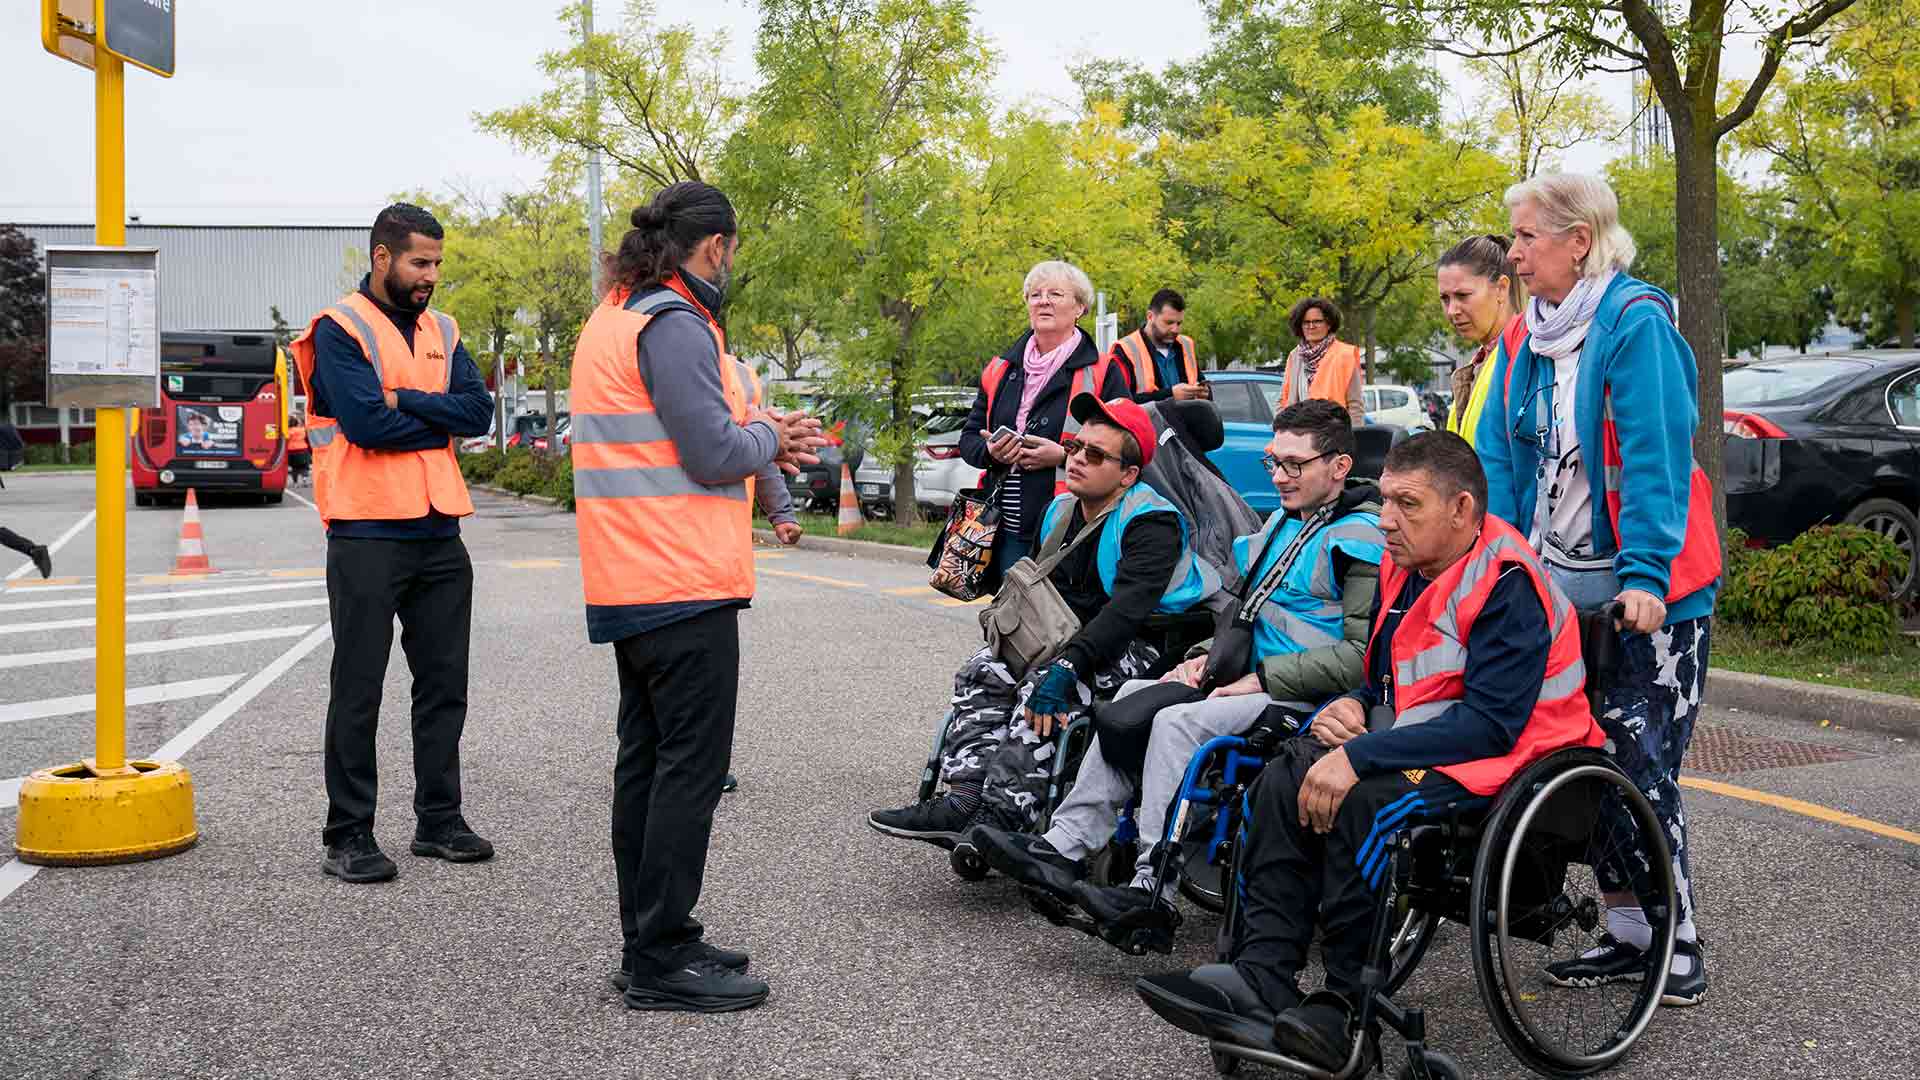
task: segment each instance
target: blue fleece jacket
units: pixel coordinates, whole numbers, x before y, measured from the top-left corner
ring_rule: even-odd
[[[1664,599],[1668,591],[1671,565],[1684,546],[1692,469],[1692,439],[1699,422],[1696,363],[1690,348],[1671,321],[1672,301],[1664,291],[1624,274],[1618,274],[1604,293],[1583,347],[1574,401],[1575,429],[1594,485],[1592,504],[1592,532],[1595,552],[1610,553],[1623,589],[1638,589]],[[1489,485],[1488,510],[1526,534],[1534,521],[1540,453],[1538,412],[1548,407],[1555,376],[1552,358],[1534,355],[1529,340],[1511,360],[1500,351],[1475,442]],[[1620,535],[1615,535],[1605,491],[1606,471],[1601,464],[1603,400],[1609,389],[1622,453]],[[1718,581],[1668,604],[1668,624],[1712,614]]]

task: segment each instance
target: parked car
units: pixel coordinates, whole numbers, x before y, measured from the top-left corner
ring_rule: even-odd
[[[820,395],[805,395],[784,402],[776,400],[777,407],[802,408],[823,420],[830,444],[820,450],[818,463],[802,466],[797,474],[787,476],[788,491],[798,512],[836,513],[840,494],[841,467],[844,462],[853,470],[858,470],[865,456],[866,429],[858,420],[849,418],[851,411],[846,405]]]
[[[1856,524],[1885,536],[1908,554],[1907,574],[1895,585],[1898,599],[1912,599],[1920,578],[1920,516],[1920,351],[1875,351],[1757,361],[1724,373],[1724,472],[1728,522],[1746,532],[1754,546],[1782,545],[1816,524]]]
[[[547,434],[547,416],[543,413],[522,413],[512,419],[506,444],[509,448],[535,446],[535,439],[540,439]],[[570,417],[570,413],[562,409],[555,418],[557,424],[565,424]]]
[[[1207,456],[1254,511],[1264,517],[1280,507],[1280,498],[1261,459],[1273,437],[1272,422],[1281,402],[1285,378],[1281,374],[1263,371],[1209,371],[1205,376],[1224,429],[1224,443]]]
[[[929,407],[917,436],[913,470],[915,500],[928,518],[943,517],[961,490],[977,486],[983,471],[967,463],[960,455],[959,442],[971,404],[970,398],[965,407]],[[895,467],[870,455],[856,472],[855,481],[863,511],[878,517],[893,516]]]
[[[1368,384],[1363,387],[1363,402],[1369,423],[1401,426],[1410,432],[1431,429],[1433,425],[1418,393],[1410,387],[1391,384]]]

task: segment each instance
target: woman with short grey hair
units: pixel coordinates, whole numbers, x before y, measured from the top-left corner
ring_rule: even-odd
[[[1620,222],[1617,196],[1605,182],[1592,176],[1552,173],[1515,185],[1504,196],[1513,232],[1512,263],[1531,296],[1524,309],[1529,337],[1515,356],[1498,359],[1474,442],[1488,476],[1489,510],[1527,534],[1558,587],[1583,611],[1618,603],[1622,661],[1597,717],[1622,768],[1650,799],[1668,834],[1681,901],[1676,951],[1661,1000],[1668,1005],[1693,1005],[1703,998],[1707,983],[1693,915],[1686,822],[1677,778],[1704,692],[1711,624],[1721,569],[1721,548],[1712,513],[1710,486],[1691,455],[1698,419],[1695,357],[1675,326],[1673,301],[1663,290],[1629,276],[1636,244]],[[1652,929],[1638,897],[1646,890],[1632,866],[1596,866],[1608,894],[1608,937],[1599,949],[1549,966],[1549,976],[1563,986],[1591,986],[1644,978]],[[1602,821],[1599,829],[1636,833],[1630,821]]]
[[[1131,395],[1124,369],[1099,353],[1092,336],[1076,325],[1093,303],[1093,287],[1086,273],[1069,262],[1048,260],[1036,264],[1025,277],[1022,295],[1029,317],[1029,330],[984,366],[976,401],[963,429],[958,449],[966,462],[987,471],[986,481],[1002,514],[985,586],[996,590],[1004,569],[1032,550],[1042,517],[1056,493],[1064,491],[1065,441],[1077,427],[1067,412],[1069,399],[1082,392],[1094,392],[1103,400]]]

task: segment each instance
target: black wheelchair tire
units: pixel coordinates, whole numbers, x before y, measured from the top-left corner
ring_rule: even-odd
[[[1509,940],[1502,929],[1508,917],[1508,894],[1515,852],[1530,824],[1531,809],[1546,801],[1557,788],[1581,776],[1602,779],[1614,784],[1652,843],[1653,863],[1670,912],[1676,910],[1670,850],[1650,803],[1605,754],[1584,748],[1557,752],[1528,767],[1502,790],[1483,827],[1473,873],[1468,915],[1476,987],[1497,1033],[1523,1065],[1544,1076],[1583,1078],[1610,1067],[1626,1055],[1659,1008],[1664,979],[1643,979],[1635,998],[1631,1022],[1622,1026],[1626,1035],[1596,1054],[1577,1053],[1543,1040],[1509,1002],[1509,995],[1519,996],[1511,984]],[[1668,919],[1658,971],[1665,971],[1672,960],[1674,920]]]
[[[982,858],[970,848],[956,847],[950,853],[950,867],[955,874],[964,880],[977,882],[985,879],[989,873],[989,868]]]
[[[1436,937],[1441,920],[1438,915],[1418,909],[1410,909],[1406,917],[1389,942],[1389,972],[1384,991],[1390,997],[1396,994],[1418,965]]]
[[[1221,1076],[1234,1076],[1238,1071],[1241,1064],[1241,1059],[1218,1050],[1209,1050],[1212,1064],[1217,1074]]]
[[[1442,1051],[1426,1050],[1421,1055],[1428,1080],[1466,1080],[1466,1074],[1463,1068],[1454,1058]],[[1410,1060],[1400,1068],[1398,1075],[1401,1080],[1415,1080],[1416,1075],[1413,1064]]]
[[[1178,887],[1180,894],[1200,908],[1214,914],[1224,913],[1226,905],[1227,860],[1212,862],[1205,858],[1207,844],[1204,838],[1189,849],[1181,867]]]

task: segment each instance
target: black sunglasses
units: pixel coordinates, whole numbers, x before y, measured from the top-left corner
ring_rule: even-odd
[[[1124,467],[1139,467],[1138,463],[1129,459],[1126,455],[1114,455],[1078,439],[1067,445],[1066,452],[1069,458],[1077,454],[1085,456],[1089,464],[1096,467],[1102,466],[1110,461],[1117,461]]]
[[[1305,467],[1315,461],[1334,455],[1336,451],[1327,451],[1309,458],[1295,461],[1295,460],[1280,459],[1270,452],[1263,454],[1261,460],[1269,474],[1276,470],[1281,471],[1290,478],[1300,478]]]

